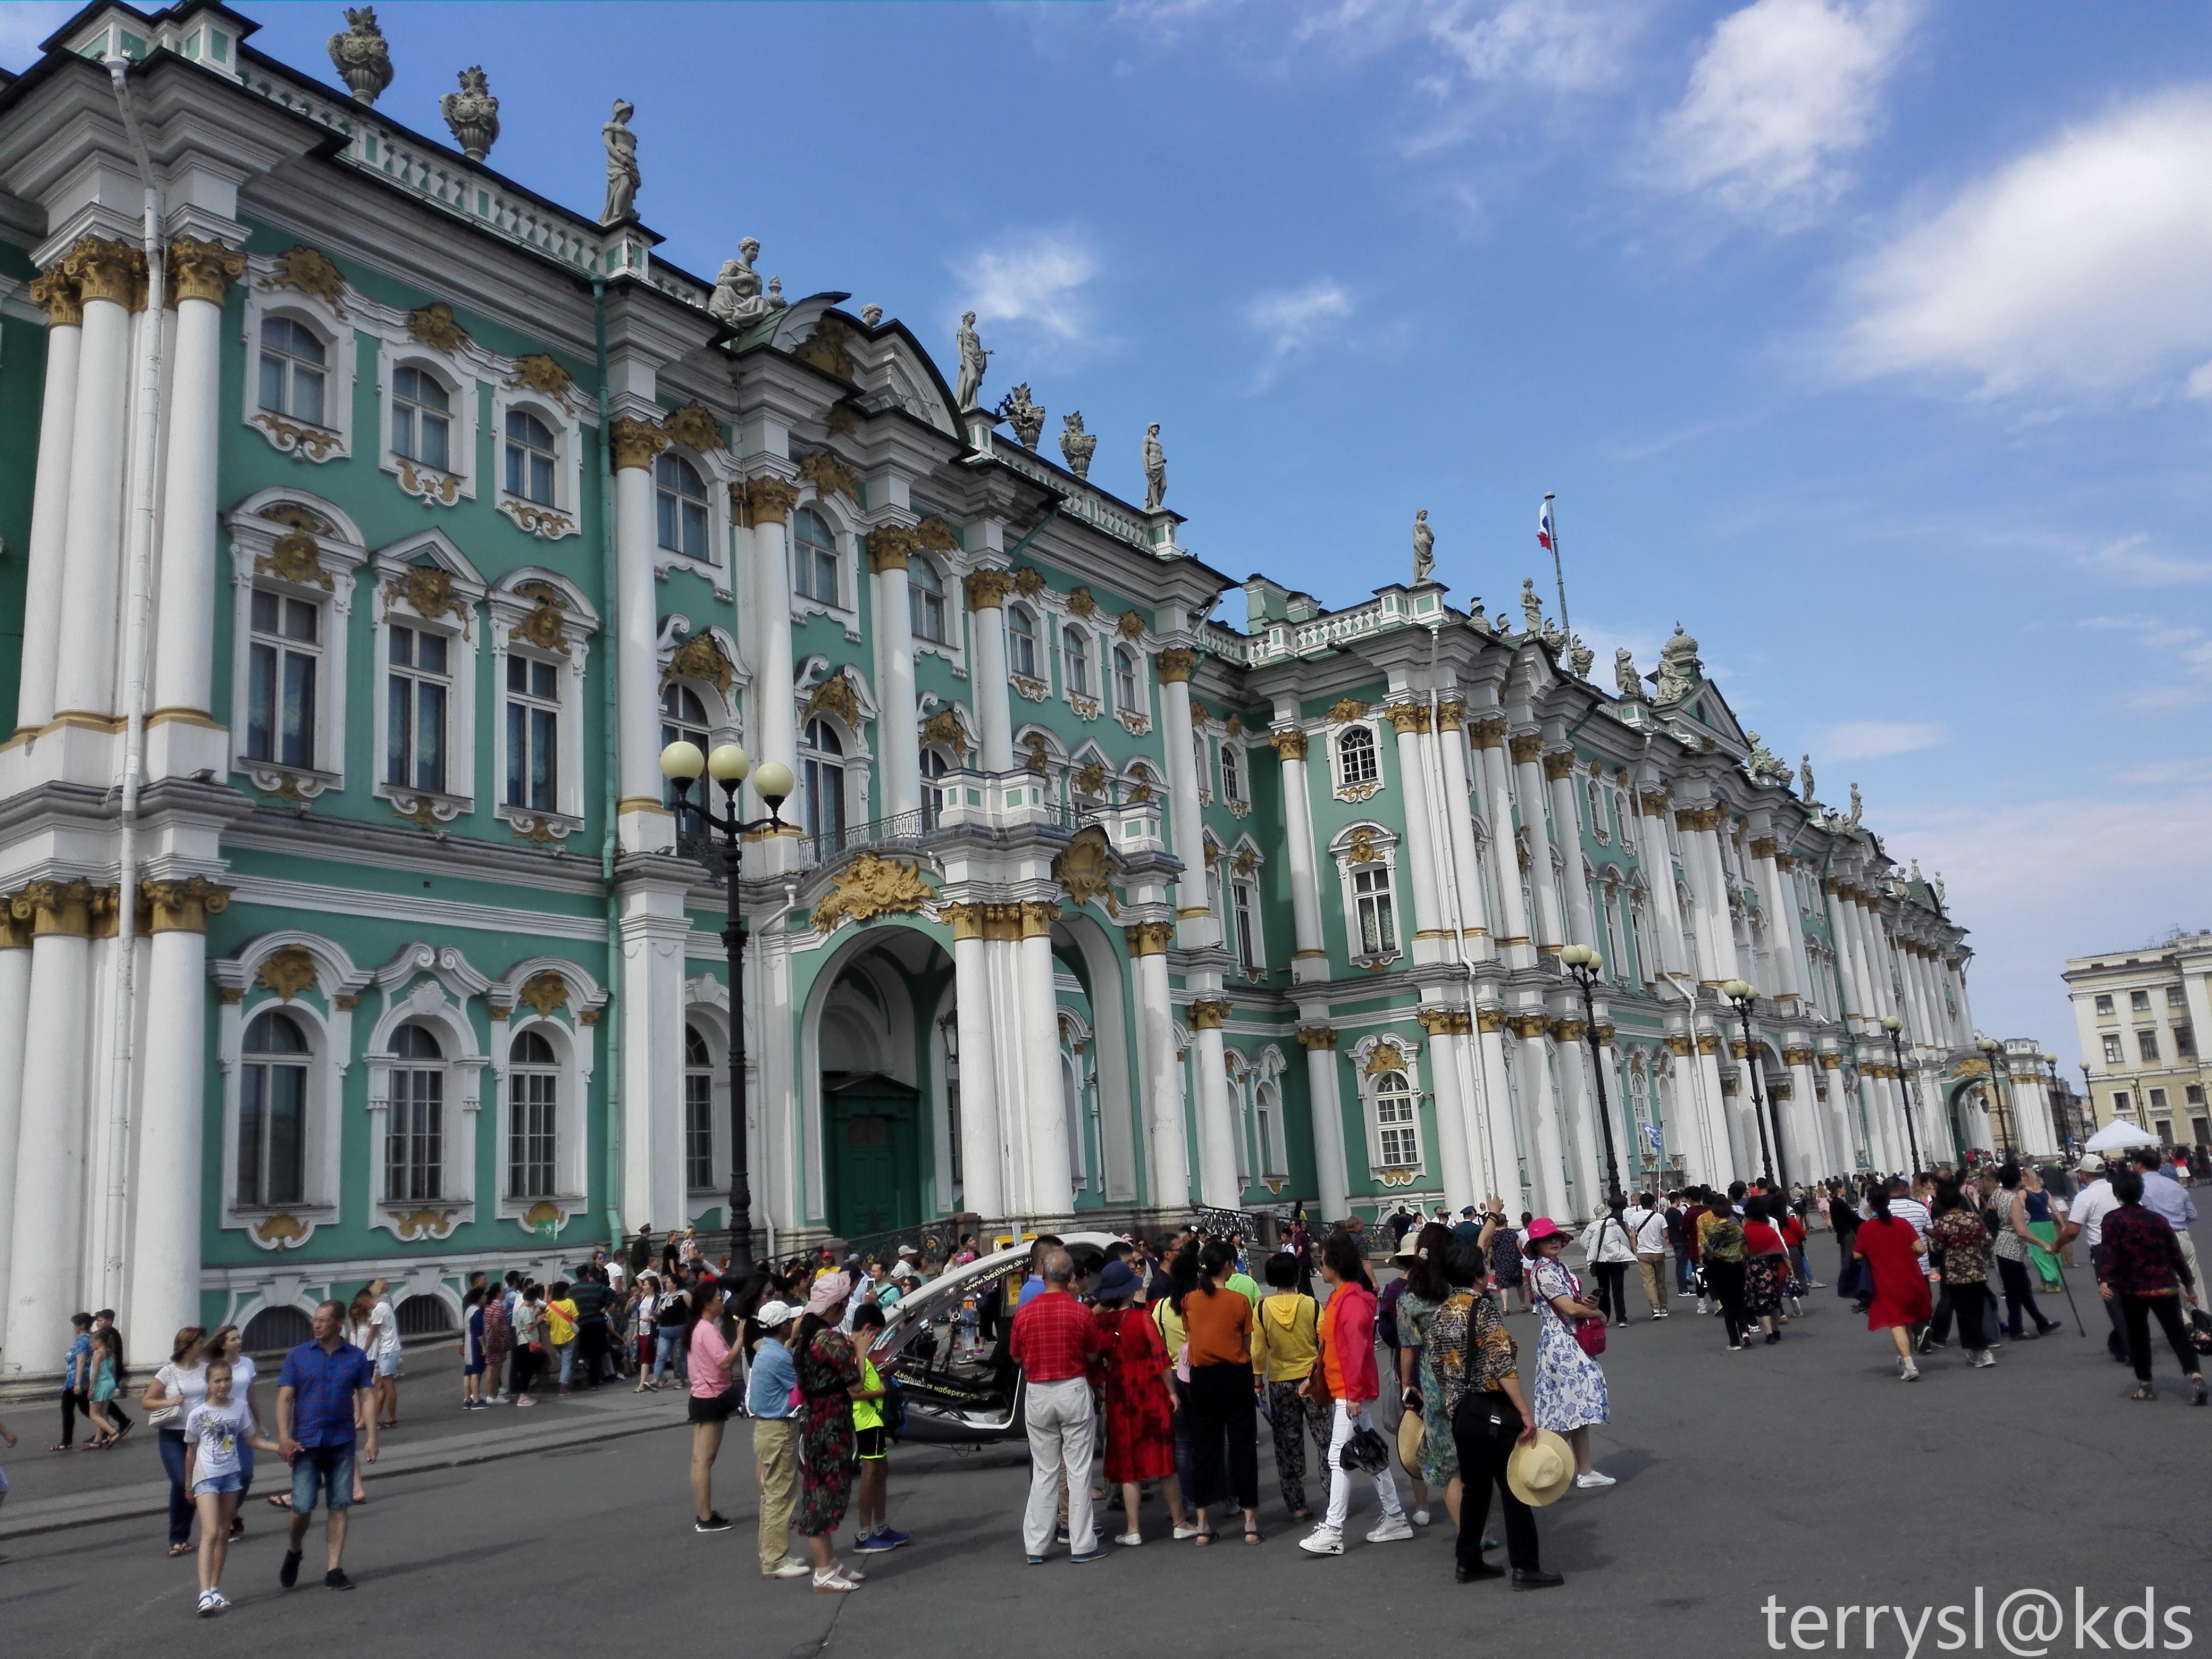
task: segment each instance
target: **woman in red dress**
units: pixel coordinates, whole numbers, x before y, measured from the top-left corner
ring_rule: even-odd
[[[1141,1481],[1158,1480],[1171,1512],[1176,1539],[1188,1539],[1196,1531],[1186,1516],[1176,1471],[1173,1442],[1174,1403],[1169,1390],[1170,1360],[1158,1328],[1145,1312],[1130,1305],[1140,1283],[1125,1262],[1111,1261],[1103,1271],[1097,1289],[1096,1320],[1104,1337],[1105,1477],[1121,1486],[1127,1525],[1115,1541],[1132,1547],[1143,1543],[1138,1520]]]
[[[1919,1375],[1912,1358],[1911,1327],[1928,1322],[1932,1315],[1931,1296],[1921,1260],[1927,1248],[1911,1223],[1890,1215],[1888,1194],[1877,1183],[1868,1196],[1872,1213],[1854,1235],[1853,1255],[1867,1260],[1873,1280],[1873,1301],[1868,1315],[1868,1329],[1888,1329],[1900,1360],[1900,1380],[1917,1381]]]

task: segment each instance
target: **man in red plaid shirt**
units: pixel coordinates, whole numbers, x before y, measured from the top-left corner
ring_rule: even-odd
[[[1093,1425],[1090,1373],[1102,1349],[1102,1335],[1091,1313],[1073,1296],[1073,1264],[1067,1251],[1055,1249],[1047,1255],[1041,1268],[1045,1289],[1016,1313],[1009,1337],[1008,1354],[1022,1368],[1025,1380],[1025,1423],[1032,1460],[1032,1481],[1023,1523],[1028,1563],[1041,1565],[1054,1538],[1061,1471],[1066,1474],[1071,1560],[1081,1565],[1103,1558],[1095,1534],[1091,1494]]]

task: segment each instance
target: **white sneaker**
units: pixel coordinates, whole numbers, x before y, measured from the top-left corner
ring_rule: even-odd
[[[1337,1529],[1325,1525],[1317,1528],[1313,1533],[1299,1541],[1299,1547],[1305,1552],[1317,1555],[1340,1556],[1344,1550],[1341,1533]]]
[[[1916,1366],[1907,1360],[1900,1374],[1900,1380],[1910,1382],[1920,1380],[1920,1373]]]
[[[1596,1489],[1613,1486],[1618,1482],[1613,1479],[1594,1470],[1587,1474],[1577,1475],[1575,1484],[1578,1489]]]
[[[1424,1508],[1412,1512],[1410,1518],[1414,1526],[1425,1528],[1431,1524],[1431,1513]]]
[[[1407,1540],[1414,1536],[1413,1528],[1403,1514],[1395,1516],[1386,1516],[1375,1528],[1365,1534],[1366,1542],[1375,1544]]]
[[[1651,1317],[1655,1320],[1662,1320],[1670,1316],[1668,1310],[1662,1308],[1653,1311]]]
[[[1985,1348],[1973,1361],[1974,1368],[1980,1369],[1993,1367],[1996,1363],[1995,1354]]]
[[[211,1616],[222,1611],[215,1591],[206,1590],[199,1593],[197,1606],[198,1614],[203,1617]]]
[[[810,1565],[787,1556],[775,1566],[763,1569],[763,1576],[767,1578],[788,1578],[811,1574],[812,1570]]]

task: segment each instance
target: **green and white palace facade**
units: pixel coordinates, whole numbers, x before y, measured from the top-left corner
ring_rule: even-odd
[[[1924,1158],[1992,1141],[1975,1096],[1964,930],[1856,818],[1817,805],[1738,724],[1679,629],[1655,675],[1591,684],[1588,655],[1545,617],[1455,608],[1440,582],[1383,586],[1347,609],[1213,568],[1138,468],[1141,434],[1114,437],[1104,464],[1149,509],[1036,452],[1037,424],[966,407],[913,331],[835,292],[785,302],[744,270],[731,294],[654,258],[649,229],[564,209],[247,44],[252,21],[214,3],[149,13],[107,3],[81,12],[0,94],[0,693],[16,710],[0,775],[0,1364],[14,1376],[52,1372],[72,1310],[112,1304],[145,1360],[184,1322],[289,1322],[374,1275],[452,1308],[472,1270],[554,1269],[637,1227],[725,1226],[732,1142],[725,1052],[742,1019],[756,1239],[779,1249],[973,1214],[986,1224],[1112,1223],[1303,1202],[1322,1218],[1504,1194],[1512,1208],[1586,1216],[1605,1183],[1601,1092],[1625,1182],[1729,1181],[1763,1167],[1752,1060],[1789,1178],[1906,1164],[1907,1098]],[[789,823],[746,845],[744,1006],[728,994],[719,863],[679,834],[658,757],[674,738],[743,744],[799,775]],[[1576,944],[1603,957],[1589,1004],[1559,957]],[[1721,985],[1756,985],[1749,1044]],[[2014,1096],[2031,1149],[2051,1138],[2024,1087]],[[1404,560],[1395,528],[1370,550],[1377,574]],[[1901,1078],[1882,1019],[1903,1020]]]

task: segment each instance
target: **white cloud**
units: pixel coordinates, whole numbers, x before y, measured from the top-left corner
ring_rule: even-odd
[[[1609,84],[1622,74],[1627,43],[1642,24],[1642,5],[1576,3],[1574,0],[1334,0],[1311,11],[1295,29],[1300,40],[1328,37],[1331,45],[1364,52],[1393,48],[1409,41],[1424,42],[1440,55],[1414,83],[1436,94],[1447,95],[1459,81],[1486,85],[1516,85],[1549,92],[1584,92]]]
[[[1869,143],[1878,124],[1880,92],[1901,56],[1919,11],[1917,0],[1759,0],[1720,21],[1692,70],[1686,96],[1665,123],[1662,152],[1663,171],[1680,190],[1711,190],[1732,211],[1796,223],[1833,200],[1849,181],[1844,159]]]
[[[1940,746],[1946,739],[1947,733],[1941,723],[1855,720],[1835,723],[1824,729],[1815,741],[1814,752],[1838,762],[1881,759]]]
[[[2133,586],[2148,587],[2192,585],[2212,581],[2212,561],[2150,551],[2148,534],[2139,532],[2109,544],[2081,556],[2081,564],[2096,573],[2124,580]]]
[[[2212,348],[2212,88],[2197,86],[2150,96],[2060,137],[1963,189],[1952,202],[1860,264],[1846,279],[1850,313],[1835,349],[1839,368],[1855,377],[1921,371],[1966,378],[1989,396],[2045,386],[2094,393],[2176,384],[2174,377]],[[2201,368],[2187,382],[2212,394],[2212,377]]]
[[[2185,383],[2185,395],[2193,400],[2212,400],[2212,362],[2207,362],[2192,371]]]
[[[1243,308],[1243,322],[1263,340],[1267,354],[1257,374],[1257,386],[1262,390],[1292,357],[1331,337],[1338,325],[1352,317],[1357,306],[1346,289],[1332,279],[1320,278],[1299,289],[1267,291],[1253,297]]]
[[[959,309],[975,309],[980,324],[1006,323],[1024,326],[1049,344],[1066,346],[1091,341],[1093,321],[1086,289],[1100,272],[1100,262],[1086,234],[1074,228],[1011,234],[953,264],[961,297]]]

